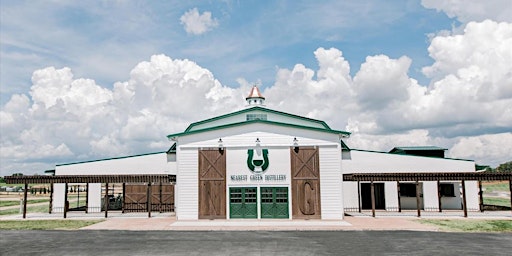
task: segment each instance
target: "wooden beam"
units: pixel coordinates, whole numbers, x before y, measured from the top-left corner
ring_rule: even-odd
[[[148,218],[151,218],[151,212],[152,204],[151,206],[152,190],[151,184],[149,181],[147,189],[147,201],[148,209],[147,207],[148,211]]]
[[[172,184],[176,182],[176,176],[174,175],[155,174],[139,175],[134,174],[132,175],[63,175],[47,176],[43,175],[23,176],[5,176],[5,182],[8,184],[22,184],[26,183],[31,184],[64,183],[121,183],[125,182],[130,183],[161,182],[163,183]]]
[[[441,212],[442,212],[442,199],[441,188],[441,184],[439,180],[437,182],[437,188],[438,194],[437,192],[438,200],[438,211]]]
[[[446,181],[475,180],[495,180],[493,181],[502,180],[508,181],[512,179],[512,173],[489,173],[467,172],[421,172],[399,173],[387,173],[375,172],[373,173],[359,173],[343,174],[343,180],[346,181],[398,181],[396,180],[403,181],[435,181],[439,180]]]
[[[50,183],[50,191],[49,206],[49,214],[53,213],[52,212],[53,204],[53,196],[54,184],[52,183]]]
[[[357,181],[357,185],[358,199],[358,210],[360,214],[362,212],[361,197],[360,185],[360,181]]]
[[[24,188],[23,205],[23,219],[27,218],[26,217],[27,205],[27,195],[28,187],[28,183],[26,183],[24,184]]]
[[[65,186],[64,191],[65,189],[64,198],[64,208],[63,213],[64,211],[63,216],[65,218],[67,218],[67,209],[69,204],[68,199],[68,183],[65,183]]]
[[[108,207],[109,203],[108,192],[109,184],[107,183],[105,183],[105,193],[104,200],[105,214],[105,218],[108,218]]]
[[[123,214],[125,211],[125,205],[126,189],[126,183],[123,183],[122,186],[122,212]]]
[[[463,200],[462,200],[464,216],[465,217],[469,216],[467,214],[467,205],[466,194],[465,181],[463,180],[461,181],[462,185],[462,194]]]
[[[160,181],[159,188],[159,212],[162,213],[162,184]]]
[[[77,208],[79,208],[80,200],[80,185],[77,185],[78,192],[77,195]]]
[[[89,183],[86,183],[86,194],[85,209],[85,213],[88,213],[88,204],[89,196],[88,198],[89,194]]]
[[[396,181],[397,185],[397,189],[398,201],[398,212],[401,212],[402,208],[401,210],[401,202],[400,187],[400,182],[398,181]]]
[[[372,217],[375,217],[375,194],[374,183],[375,182],[371,181],[371,197],[372,213]]]
[[[510,199],[511,207],[512,210],[512,179],[510,179],[509,182],[509,190],[511,195]]]
[[[480,212],[484,212],[483,198],[482,181],[478,181],[479,191],[479,208]]]
[[[416,180],[416,196],[417,212],[417,217],[421,217],[421,213],[420,198],[420,193],[421,189],[420,188],[420,184],[418,180]]]

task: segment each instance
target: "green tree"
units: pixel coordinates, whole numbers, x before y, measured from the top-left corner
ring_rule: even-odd
[[[507,172],[511,173],[512,171],[512,161],[508,161],[510,162],[503,163],[498,166],[495,170],[497,172]]]

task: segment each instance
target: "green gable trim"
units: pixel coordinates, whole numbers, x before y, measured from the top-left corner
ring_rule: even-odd
[[[367,150],[357,149],[352,148],[351,151],[357,151],[364,152],[377,153],[394,155],[398,155],[408,157],[420,157],[438,159],[457,160],[474,162],[474,160],[468,159],[450,158],[445,157],[443,158],[427,156],[414,155],[406,154],[399,154],[390,152],[378,151]]]
[[[272,121],[264,120],[251,120],[247,121],[211,127],[199,130],[187,131],[181,133],[171,134],[166,137],[169,139],[181,136],[189,135],[206,132],[223,129],[246,125],[257,123],[260,123],[280,126],[293,128],[304,129],[313,131],[329,133],[333,134],[350,135],[350,132],[341,131],[329,129],[325,129],[313,127],[284,123]]]
[[[137,157],[142,156],[152,155],[156,154],[167,153],[166,151],[161,151],[163,152],[157,152],[149,153],[134,155],[117,157],[101,159],[85,161],[71,163],[57,164],[55,165],[58,166],[63,166],[70,165],[87,163],[112,160],[120,159]]]
[[[176,143],[174,143],[168,150],[166,153],[169,154],[176,153]]]
[[[287,113],[274,110],[257,106],[256,106],[254,107],[253,107],[234,112],[227,114],[204,120],[193,123],[189,125],[185,131],[186,132],[188,132],[192,130],[195,126],[223,119],[237,115],[243,114],[249,112],[255,111],[259,111],[276,114],[278,115],[290,117],[298,119],[300,119],[312,122],[319,124],[325,128],[326,129],[330,129],[330,127],[323,121],[318,120],[300,116]]]

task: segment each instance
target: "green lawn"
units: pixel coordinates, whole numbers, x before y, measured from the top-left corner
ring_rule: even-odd
[[[104,221],[105,220],[2,220],[0,223],[0,230],[74,230]]]
[[[442,220],[424,219],[419,221],[420,223],[433,225],[438,226],[441,230],[445,231],[468,232],[512,232],[512,220]]]
[[[506,181],[503,181],[499,182],[484,182],[482,183],[482,187],[484,191],[484,195],[485,193],[486,192],[502,192],[500,191],[508,192],[510,191],[508,182]]]
[[[45,204],[46,205],[32,206],[28,206],[27,204],[27,213],[37,213],[48,212],[49,209],[49,205]],[[11,215],[20,214],[20,209],[18,208],[13,208],[15,209],[1,210],[0,211],[0,215]]]
[[[0,207],[3,207],[16,205],[20,205],[20,200],[13,200],[11,201],[0,201]],[[27,204],[40,203],[45,202],[49,202],[49,199],[47,198],[45,199],[39,199],[29,200],[28,199]]]
[[[493,205],[509,207],[511,206],[510,199],[504,198],[488,197],[484,197],[484,204],[487,205]]]

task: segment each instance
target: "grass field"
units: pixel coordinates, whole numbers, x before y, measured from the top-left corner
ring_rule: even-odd
[[[105,220],[2,220],[0,223],[0,230],[74,230],[104,221]]]
[[[12,206],[16,205],[20,205],[20,200],[10,200],[8,201],[0,201],[0,207]],[[36,203],[49,202],[49,199],[47,198],[43,199],[41,199],[27,200],[27,204],[32,204]]]
[[[484,191],[484,193],[487,192],[508,192],[510,191],[508,182],[506,181],[501,181],[495,182],[482,182],[482,187]]]
[[[483,200],[485,205],[493,205],[509,207],[511,206],[510,199],[505,198],[489,197],[484,197]]]
[[[438,226],[441,230],[445,231],[468,232],[512,232],[512,220],[435,220],[425,219],[423,220],[418,220],[420,223],[433,225]]]

